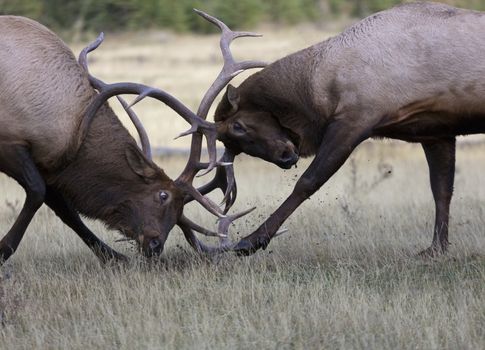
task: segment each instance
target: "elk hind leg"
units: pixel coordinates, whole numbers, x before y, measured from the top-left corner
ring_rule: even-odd
[[[43,203],[45,195],[45,183],[34,162],[27,147],[23,145],[15,144],[0,143],[0,170],[17,181],[24,189],[26,193],[26,199],[20,213],[9,231],[0,242],[0,264],[8,259],[16,250],[21,241],[28,226],[37,211]]]
[[[422,144],[428,164],[429,170],[431,187],[435,203],[435,224],[432,244],[429,248],[421,252],[420,255],[432,257],[446,252],[449,244],[448,237],[449,209],[453,191],[454,176],[455,170],[455,155],[456,143],[455,138],[450,138]]]

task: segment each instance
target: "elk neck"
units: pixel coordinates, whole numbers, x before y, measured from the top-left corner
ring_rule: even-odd
[[[277,119],[281,126],[298,135],[300,142],[300,156],[306,157],[314,154],[321,142],[321,136],[326,123],[326,114],[319,110],[314,101],[313,81],[314,77],[315,53],[312,47],[285,57],[271,64],[261,71],[251,76],[240,86],[241,92],[241,105],[250,104],[255,108],[269,112]]]
[[[126,148],[131,147],[136,147],[136,142],[125,128],[111,109],[105,104],[98,112],[91,125],[84,141],[81,145],[75,157],[62,169],[53,173],[45,174],[47,183],[57,189],[73,206],[78,212],[87,217],[102,220],[112,228],[118,229],[117,224],[122,219],[117,216],[126,215],[131,199],[136,194],[147,190],[147,184],[144,179],[131,170],[126,157]],[[160,171],[160,178],[158,183],[173,182],[162,170],[157,167]]]

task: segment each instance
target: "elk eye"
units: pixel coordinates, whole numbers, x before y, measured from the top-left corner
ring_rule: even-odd
[[[168,193],[164,191],[160,191],[159,193],[159,197],[160,201],[162,204],[169,198],[169,194]]]
[[[233,125],[233,130],[237,133],[245,133],[246,131],[246,129],[238,122],[234,122]]]

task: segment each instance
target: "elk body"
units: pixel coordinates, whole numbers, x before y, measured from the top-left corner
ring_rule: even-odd
[[[78,212],[90,218],[100,219],[109,226],[140,242],[145,252],[160,252],[166,237],[179,218],[183,207],[184,195],[164,173],[161,169],[143,155],[132,138],[109,107],[105,105],[99,110],[81,143],[81,127],[86,108],[96,95],[88,79],[88,75],[78,63],[70,50],[55,34],[36,22],[22,17],[1,16],[0,24],[0,170],[17,181],[26,190],[26,200],[21,212],[11,229],[0,242],[0,260],[6,260],[16,249],[31,219],[39,207],[45,202],[102,260],[122,256],[100,241],[80,220]]]
[[[342,165],[357,145],[370,137],[385,137],[421,143],[428,161],[432,193],[435,201],[436,215],[433,242],[424,254],[435,254],[445,252],[448,246],[449,207],[453,189],[455,158],[455,136],[485,132],[485,14],[434,3],[412,3],[402,5],[373,15],[352,26],[339,35],[276,61],[248,78],[237,88],[229,86],[215,114],[215,119],[219,124],[219,137],[233,153],[245,152],[287,168],[296,163],[299,157],[316,155],[309,167],[298,181],[292,193],[270,217],[253,233],[240,241],[235,250],[243,254],[249,254],[260,248],[265,248],[280,226],[300,204],[320,188]]]

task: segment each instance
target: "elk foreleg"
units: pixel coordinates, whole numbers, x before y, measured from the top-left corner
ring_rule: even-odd
[[[261,248],[265,249],[279,228],[301,203],[307,199],[323,185],[344,163],[356,146],[368,137],[368,129],[364,130],[356,130],[346,123],[340,122],[335,122],[328,126],[324,133],[323,140],[313,161],[296,184],[291,194],[275,212],[254,232],[240,241],[233,249],[238,255],[249,255]]]
[[[37,211],[43,203],[45,195],[45,182],[37,169],[27,147],[19,144],[14,144],[0,143],[0,170],[17,181],[24,189],[26,193],[26,198],[22,209],[20,213],[9,231],[0,242],[0,264],[8,259],[16,250],[21,241],[28,226]]]
[[[99,258],[101,262],[105,263],[113,259],[124,261],[128,259],[123,255],[114,250],[97,237],[82,221],[79,215],[58,191],[48,185],[45,200],[45,202],[65,224],[71,228],[95,254]]]
[[[456,142],[454,138],[440,140],[433,142],[421,143],[425,153],[429,168],[430,179],[431,187],[435,203],[435,222],[433,240],[431,246],[427,249],[419,254],[426,256],[435,256],[446,252],[449,244],[448,239],[448,230],[450,202],[452,197],[455,168],[455,148]]]

